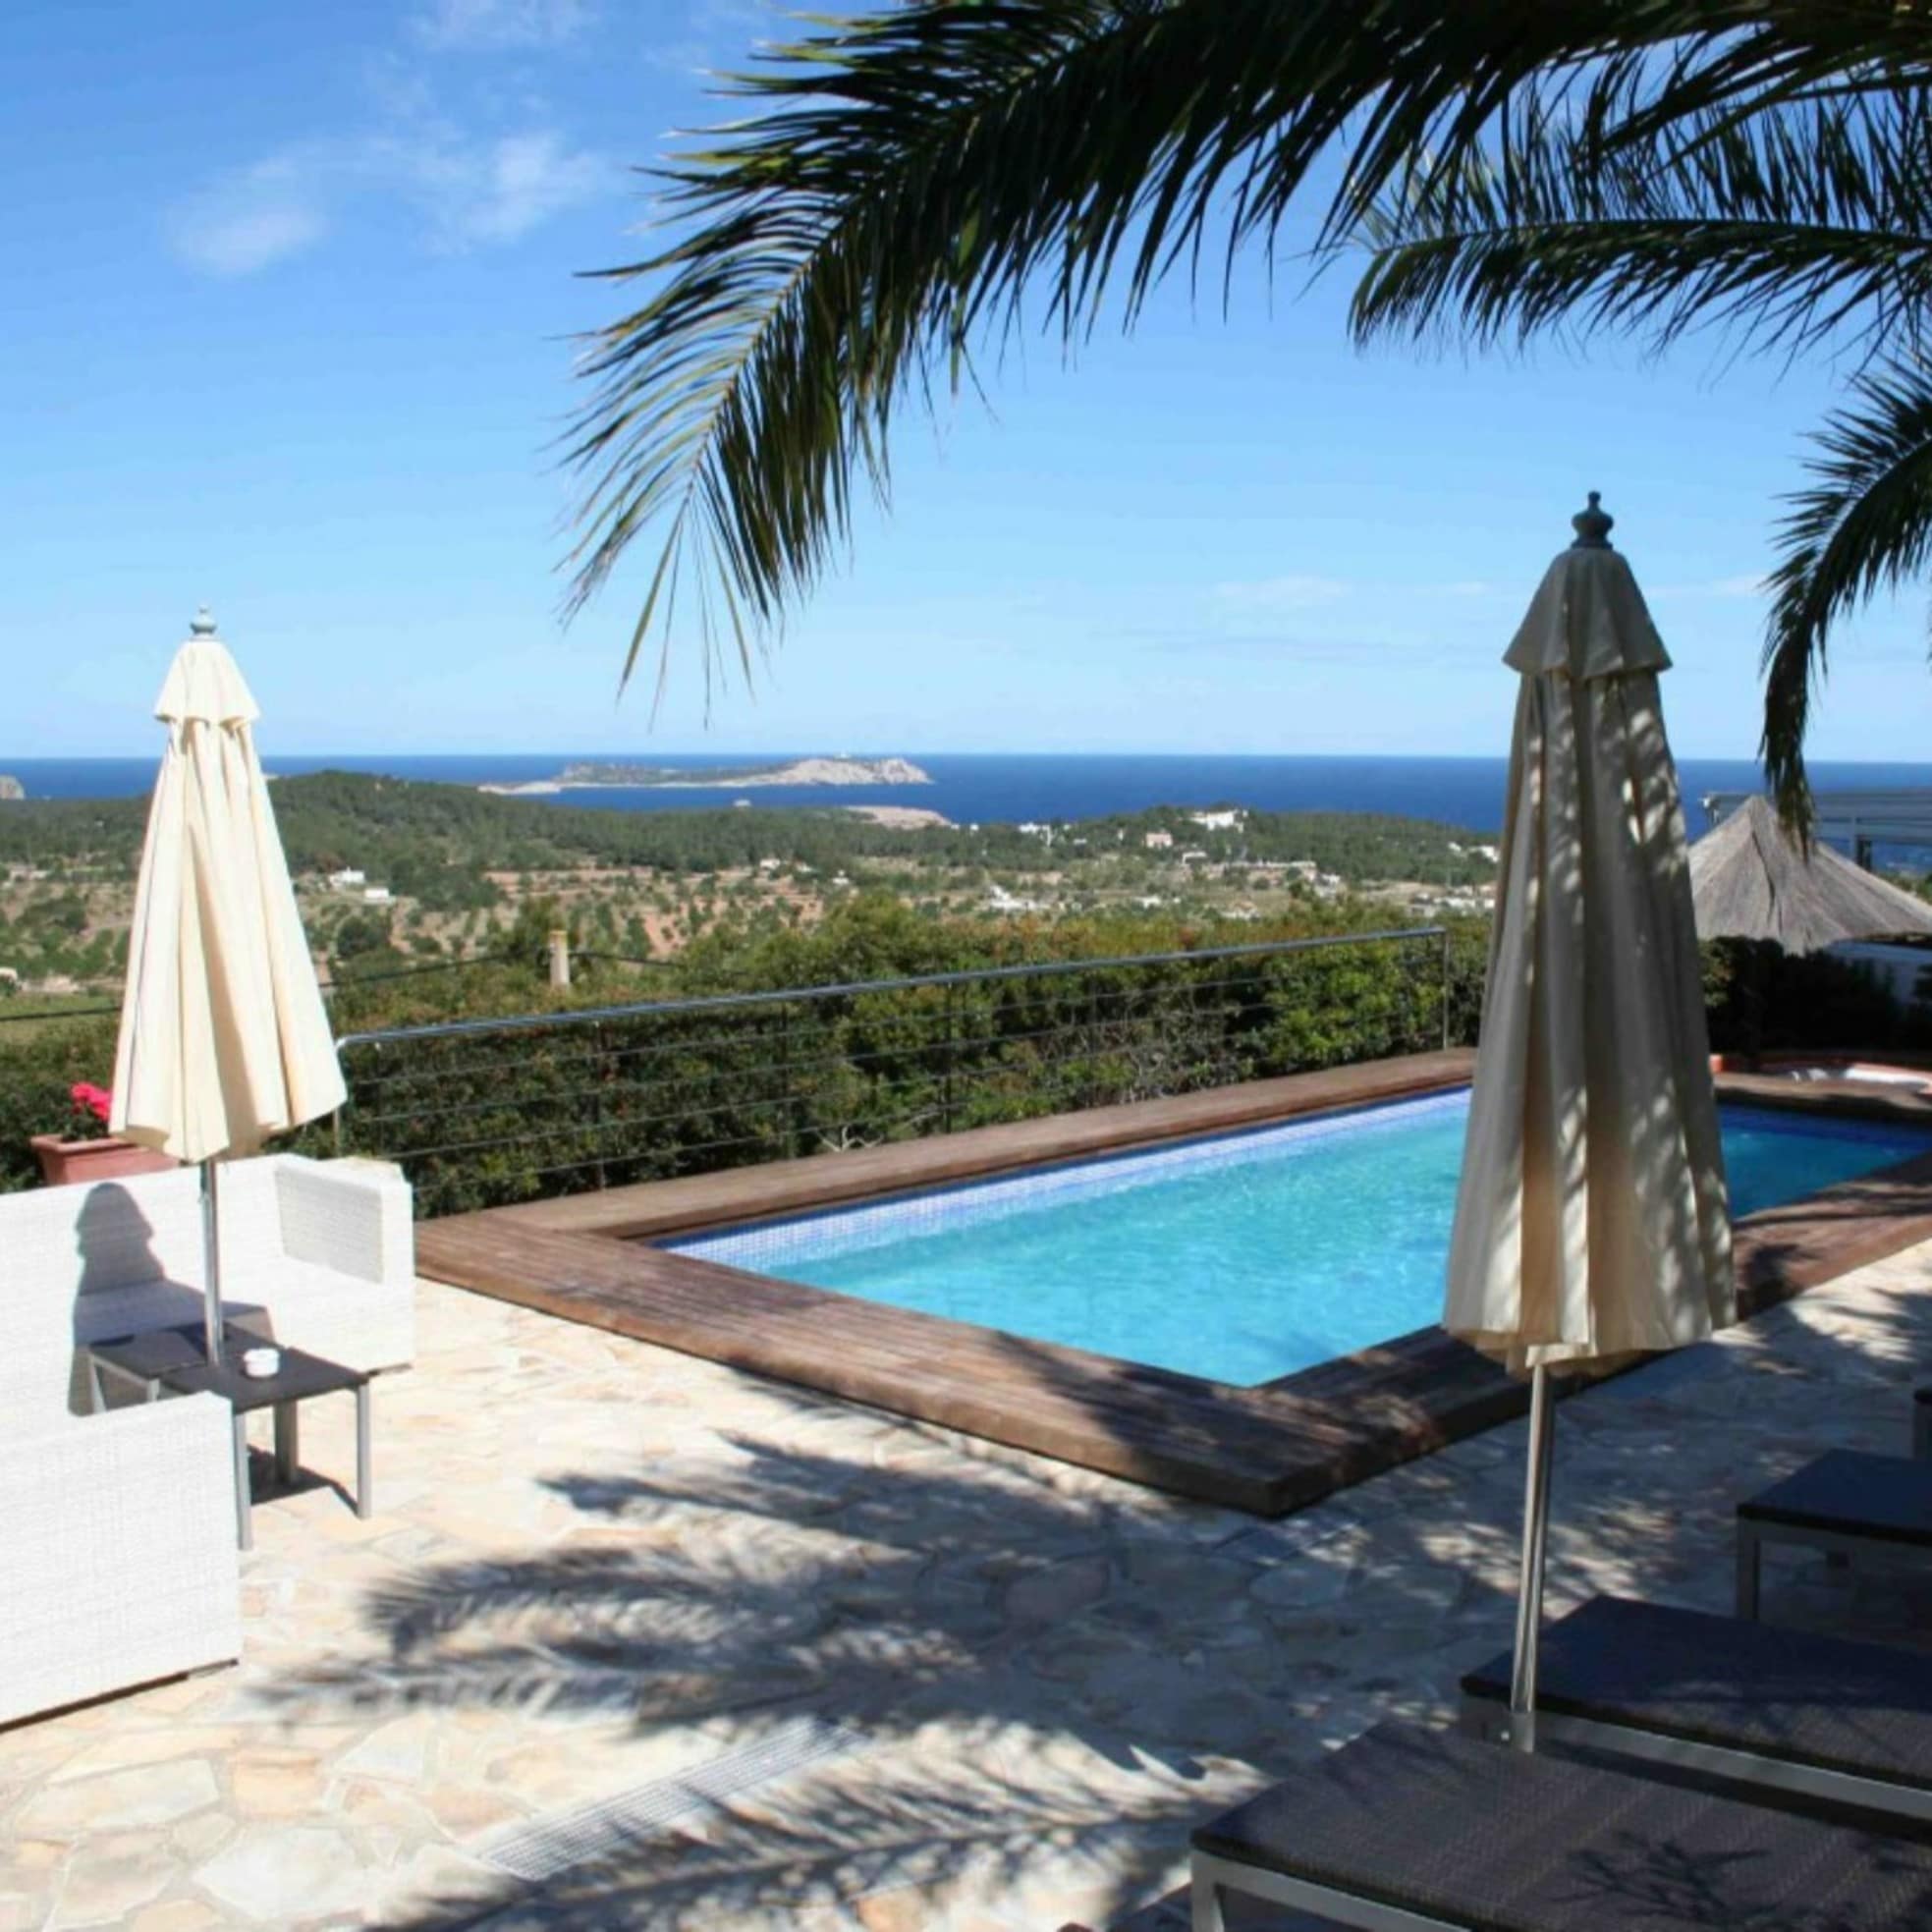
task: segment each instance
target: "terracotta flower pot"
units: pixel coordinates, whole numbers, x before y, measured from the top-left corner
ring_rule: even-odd
[[[170,1156],[115,1136],[85,1139],[67,1139],[54,1133],[29,1136],[29,1142],[39,1160],[44,1185],[56,1186],[102,1181],[167,1170],[179,1164]]]

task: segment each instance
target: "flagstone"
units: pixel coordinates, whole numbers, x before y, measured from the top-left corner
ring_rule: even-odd
[[[185,1820],[175,1826],[170,1835],[170,1844],[181,1858],[190,1864],[201,1862],[233,1837],[238,1828],[236,1818],[225,1811],[208,1810]]]
[[[58,1867],[69,1854],[71,1848],[65,1841],[0,1836],[0,1877],[17,1878]]]
[[[414,1785],[423,1780],[434,1727],[432,1718],[420,1714],[386,1722],[366,1734],[361,1740],[335,1760],[332,1769],[338,1773]]]
[[[351,1842],[340,1832],[307,1826],[247,1829],[229,1848],[196,1868],[195,1882],[246,1918],[264,1925],[287,1926],[348,1910],[367,1893],[367,1877]]]
[[[62,1875],[58,1902],[48,1923],[48,1932],[68,1932],[69,1928],[121,1925],[133,1910],[156,1897],[170,1881],[170,1870],[160,1854],[162,1844],[158,1838],[137,1842],[109,1840],[81,1848]]]
[[[197,1900],[181,1899],[147,1905],[134,1915],[129,1921],[128,1932],[206,1932],[220,1923],[220,1914],[211,1906]]]
[[[1052,1564],[1020,1577],[1004,1594],[1004,1609],[1008,1617],[1021,1622],[1051,1622],[1085,1609],[1106,1594],[1109,1586],[1109,1567],[1104,1559],[1086,1558]]]
[[[241,1728],[230,1724],[148,1730],[105,1738],[80,1751],[51,1774],[49,1782],[56,1786],[104,1772],[199,1755],[219,1754],[237,1743],[245,1734]]]
[[[416,1795],[393,1784],[348,1779],[333,1780],[324,1797],[323,1809],[365,1832],[392,1829],[414,1841],[433,1836],[439,1828],[423,1796]]]
[[[15,1823],[24,1832],[61,1838],[170,1822],[218,1801],[220,1795],[214,1772],[205,1757],[187,1760],[141,1764],[49,1787],[23,1807]]]
[[[322,1765],[315,1753],[292,1749],[253,1747],[231,1756],[228,1763],[231,1801],[237,1810],[247,1816],[301,1816],[313,1810],[320,1800],[323,1783]]]

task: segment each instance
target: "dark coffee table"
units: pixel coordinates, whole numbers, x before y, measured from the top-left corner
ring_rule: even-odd
[[[295,1349],[281,1348],[281,1369],[272,1377],[250,1377],[241,1366],[242,1352],[264,1343],[262,1335],[231,1325],[223,1329],[224,1361],[210,1364],[201,1328],[192,1325],[86,1345],[90,1387],[96,1408],[106,1406],[102,1370],[141,1384],[147,1401],[155,1401],[163,1390],[175,1394],[212,1393],[225,1399],[232,1408],[238,1542],[244,1550],[252,1546],[247,1415],[265,1408],[273,1409],[276,1474],[284,1485],[295,1480],[299,1463],[298,1404],[321,1395],[353,1390],[356,1400],[357,1447],[356,1511],[364,1519],[372,1514],[370,1374]]]

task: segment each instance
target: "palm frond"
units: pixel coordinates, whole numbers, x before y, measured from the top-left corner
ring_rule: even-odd
[[[1814,692],[1827,672],[1829,635],[1836,622],[1876,593],[1921,576],[1932,559],[1932,382],[1923,365],[1892,365],[1855,379],[1851,403],[1831,417],[1818,434],[1812,486],[1793,497],[1794,510],[1780,529],[1782,559],[1769,580],[1773,598],[1763,657],[1765,711],[1761,752],[1784,817],[1796,827],[1808,828],[1811,802],[1802,749]]]
[[[625,664],[628,677],[654,624],[669,648],[674,588],[697,620],[708,673],[724,626],[745,662],[848,538],[856,496],[889,493],[892,419],[908,397],[924,408],[970,373],[974,350],[1018,327],[1026,299],[1065,340],[1088,330],[1111,302],[1130,325],[1154,285],[1178,268],[1194,271],[1216,240],[1228,261],[1249,242],[1271,250],[1288,212],[1331,149],[1346,158],[1340,184],[1317,210],[1330,238],[1350,233],[1394,181],[1429,189],[1415,156],[1454,179],[1523,88],[1576,88],[1590,113],[1663,64],[1669,84],[1715,112],[1728,93],[1793,89],[1828,79],[1854,28],[1868,66],[1906,39],[1899,8],[1872,0],[1492,0],[1480,9],[1410,0],[924,0],[831,24],[731,85],[752,113],[669,168],[669,219],[680,239],[608,277],[651,286],[644,302],[592,338],[582,368],[593,389],[566,444],[582,480],[570,608],[581,607],[646,529],[661,543]]]
[[[1593,124],[1567,118],[1541,98],[1522,104],[1489,153],[1468,156],[1456,176],[1404,185],[1364,224],[1374,254],[1354,294],[1352,321],[1358,338],[1394,333],[1521,345],[1550,329],[1628,331],[1664,348],[1694,327],[1721,328],[1741,348],[1797,353],[1826,346],[1901,355],[1923,337],[1932,308],[1932,118],[1923,95],[1885,92],[1769,108],[1744,119],[1693,117],[1657,141],[1604,147]]]

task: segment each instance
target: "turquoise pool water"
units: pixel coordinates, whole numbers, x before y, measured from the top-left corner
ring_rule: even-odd
[[[950,1188],[672,1243],[679,1250],[771,1275],[1235,1384],[1261,1382],[1403,1334],[1437,1319],[1467,1107],[1465,1091]],[[1734,1215],[1749,1214],[1932,1149],[1932,1134],[1869,1123],[1809,1120],[1766,1110],[1725,1109],[1724,1132]]]

